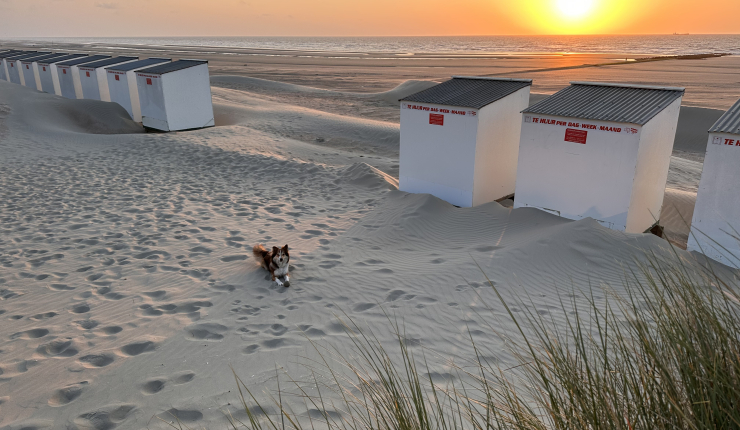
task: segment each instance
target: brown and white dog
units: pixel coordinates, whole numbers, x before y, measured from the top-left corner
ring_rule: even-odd
[[[288,245],[286,244],[283,248],[273,247],[272,251],[268,251],[264,246],[260,244],[253,247],[253,255],[263,268],[269,271],[272,277],[272,281],[274,281],[280,286],[290,287],[289,270],[289,262],[290,258]],[[278,277],[284,277],[285,279],[284,284]]]

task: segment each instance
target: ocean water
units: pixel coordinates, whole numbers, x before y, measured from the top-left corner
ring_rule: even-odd
[[[103,45],[108,44],[120,44],[156,46],[183,46],[266,49],[270,50],[366,53],[422,54],[439,53],[481,54],[574,53],[598,53],[636,55],[676,55],[710,53],[740,54],[740,35],[590,35],[586,36],[478,36],[444,37],[206,37],[94,38],[54,38],[22,39],[43,42],[62,42]]]

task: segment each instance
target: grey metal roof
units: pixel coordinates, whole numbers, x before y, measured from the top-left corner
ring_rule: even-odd
[[[572,82],[570,86],[523,111],[523,113],[529,113],[614,122],[644,125],[684,94],[684,88],[646,86],[625,84],[608,84],[584,82]]]
[[[163,74],[181,70],[192,67],[204,64],[208,64],[208,62],[204,60],[181,60],[172,62],[137,71],[138,73],[159,74]]]
[[[38,52],[34,54],[29,56],[25,56],[22,58],[16,58],[16,60],[27,61],[34,60],[38,58],[42,58],[52,54],[51,52]]]
[[[100,68],[130,61],[137,60],[138,57],[118,56],[120,57],[108,58],[80,65],[80,67],[93,68]]]
[[[5,58],[10,59],[14,57],[18,57],[22,55],[28,55],[26,54],[36,53],[33,51],[12,51],[5,54],[1,55],[0,54],[0,58]]]
[[[23,53],[8,57],[5,57],[6,60],[18,60],[32,57],[44,54],[45,53],[29,52],[25,52]]]
[[[171,59],[159,58],[149,58],[133,62],[107,67],[107,70],[125,72],[158,64],[171,61]]]
[[[508,79],[500,78],[457,77],[453,77],[453,79],[399,100],[414,102],[480,109],[532,84],[531,80]]]
[[[709,130],[710,133],[723,133],[736,134],[740,135],[740,100],[738,100],[726,113],[721,116],[715,124]]]
[[[9,50],[9,51],[1,53],[0,55],[0,59],[4,58],[8,58],[13,56],[18,55],[24,52],[25,51],[13,50]]]
[[[51,59],[55,58],[59,58],[68,55],[65,53],[56,53],[58,54],[54,54],[44,55],[40,57],[33,57],[26,59],[20,61],[24,62],[37,62],[43,60]]]
[[[75,66],[84,64],[101,60],[101,59],[110,58],[110,56],[104,55],[95,55],[93,56],[87,56],[74,59],[59,63],[57,63],[57,66]]]
[[[86,54],[69,54],[56,58],[50,58],[42,60],[37,60],[38,63],[42,64],[46,64],[59,63],[70,60],[84,57],[88,57],[87,56]]]

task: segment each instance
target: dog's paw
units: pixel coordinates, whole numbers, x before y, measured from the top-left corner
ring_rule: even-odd
[[[275,280],[275,281],[278,286],[284,286],[283,282],[278,279]]]

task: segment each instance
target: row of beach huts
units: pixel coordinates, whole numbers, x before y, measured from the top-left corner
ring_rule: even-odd
[[[400,189],[407,192],[432,194],[457,206],[470,207],[514,197],[514,208],[535,208],[573,220],[590,217],[609,228],[630,233],[652,232],[659,223],[684,88],[589,82],[572,82],[570,86],[535,104],[529,105],[531,80],[461,76],[401,99]],[[709,131],[706,155],[693,217],[688,247],[726,264],[736,264],[740,256],[740,195],[736,187],[740,180],[740,105],[739,100]]]
[[[150,129],[164,131],[186,130],[214,126],[214,120],[208,66],[208,62],[203,60],[174,60],[162,58],[139,59],[139,57],[57,53],[8,49],[0,51],[0,79],[71,99],[91,99],[117,103],[125,109],[133,120]]]

